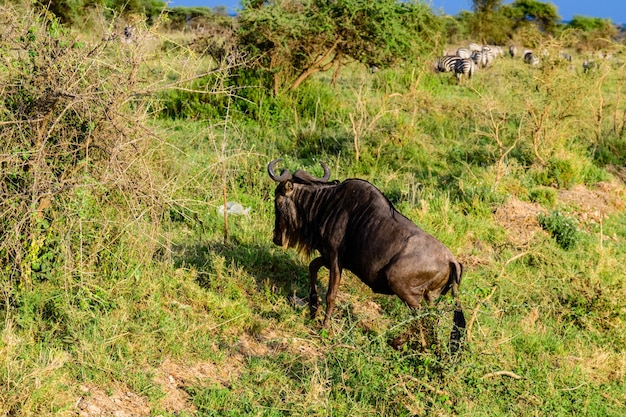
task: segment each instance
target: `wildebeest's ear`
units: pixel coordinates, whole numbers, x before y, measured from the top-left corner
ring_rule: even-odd
[[[293,191],[293,185],[292,181],[289,181],[289,180],[285,182],[284,187],[285,192],[285,196],[290,196]]]

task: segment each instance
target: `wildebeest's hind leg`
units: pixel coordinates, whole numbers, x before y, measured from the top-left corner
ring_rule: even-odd
[[[326,266],[324,259],[322,257],[318,257],[312,261],[309,266],[310,280],[310,288],[309,301],[310,315],[311,319],[315,319],[319,304],[318,296],[316,287],[317,277],[318,272],[321,267]]]
[[[428,292],[428,287],[431,280],[424,280],[424,283],[417,288],[407,284],[407,280],[402,278],[407,275],[397,273],[393,273],[397,271],[390,270],[390,276],[394,278],[389,280],[392,290],[412,311],[416,317],[416,321],[402,338],[408,343],[408,347],[414,348],[415,339],[417,339],[419,346],[423,352],[430,350],[432,346],[438,347],[439,346],[436,336],[436,330],[437,318],[433,311],[431,296]],[[396,342],[391,343],[395,346]]]

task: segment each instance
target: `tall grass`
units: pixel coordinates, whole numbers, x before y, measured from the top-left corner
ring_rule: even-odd
[[[463,87],[423,68],[396,68],[371,74],[357,66],[348,68],[333,88],[323,73],[289,95],[275,97],[255,86],[254,75],[244,71],[236,81],[225,76],[238,74],[185,47],[140,24],[136,43],[81,39],[42,16],[8,7],[2,13],[1,190],[0,415],[110,415],[122,411],[135,415],[622,415],[626,409],[624,332],[626,284],[620,270],[626,251],[625,189],[617,163],[623,160],[621,64],[603,64],[597,72],[584,74],[575,59],[573,70],[556,60],[536,69],[504,57]],[[273,183],[266,174],[266,162],[280,155],[287,166],[319,173],[319,161],[328,162],[333,178],[362,177],[377,185],[403,213],[448,245],[466,267],[460,293],[469,324],[463,352],[453,359],[444,354],[454,306],[444,299],[434,311],[442,353],[393,349],[388,343],[417,319],[396,297],[374,295],[350,273],[345,273],[332,326],[325,331],[307,317],[308,276],[306,259],[271,245]],[[224,217],[217,209],[231,200],[251,209],[248,215]],[[321,273],[322,290],[329,278]]]

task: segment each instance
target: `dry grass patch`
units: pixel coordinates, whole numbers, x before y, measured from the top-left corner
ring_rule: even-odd
[[[508,240],[518,247],[527,247],[533,239],[536,233],[542,230],[537,218],[537,214],[543,211],[540,205],[536,203],[523,202],[515,198],[512,198],[503,205],[497,208],[495,215],[496,222],[506,230]]]
[[[127,417],[137,417],[150,416],[150,409],[147,399],[119,386],[109,389],[110,394],[98,387],[89,385],[85,385],[80,387],[82,394],[76,405],[79,417],[99,417],[104,416]]]
[[[593,190],[582,185],[576,185],[570,189],[566,189],[558,191],[558,201],[563,204],[574,208],[580,219],[586,223],[599,223],[609,215],[626,207],[625,196],[626,198],[626,191],[623,184],[616,181],[598,183]]]

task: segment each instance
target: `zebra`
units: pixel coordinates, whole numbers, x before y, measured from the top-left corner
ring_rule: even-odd
[[[531,65],[531,66],[535,66],[539,65],[540,61],[539,57],[536,56],[533,52],[529,50],[525,50],[524,52],[523,59],[525,63]]]
[[[437,59],[434,64],[434,68],[436,72],[450,72],[454,71],[454,68],[458,60],[462,59],[461,57],[454,55],[445,55],[447,56],[442,56]]]
[[[493,53],[494,54],[494,58],[497,57],[502,57],[505,55],[504,51],[502,47],[498,45],[488,45],[484,47],[483,46],[483,50],[485,47],[490,49]]]
[[[471,58],[474,62],[480,68],[485,68],[490,66],[494,60],[494,56],[492,51],[488,48],[484,48],[480,51],[473,51]]]
[[[483,54],[485,62],[486,67],[491,65],[494,60],[497,56],[502,56],[503,54],[502,49],[501,47],[497,47],[483,46],[482,50],[481,51]]]
[[[468,80],[470,80],[476,68],[475,64],[473,60],[469,58],[461,58],[456,61],[454,67],[454,72],[458,82],[460,85],[464,74]]]
[[[471,43],[468,45],[468,49],[473,52],[476,51],[481,51],[482,47],[482,46],[475,43]]]
[[[598,68],[598,65],[596,61],[590,60],[584,60],[582,64],[583,69],[583,73],[587,74],[589,71],[594,70]]]
[[[461,47],[456,50],[456,56],[458,56],[462,58],[470,58],[471,56],[471,51],[467,48],[465,48]]]

